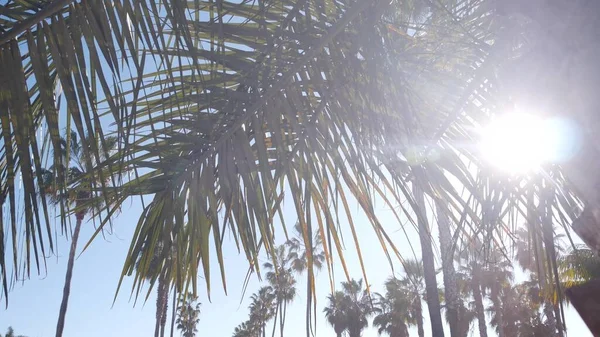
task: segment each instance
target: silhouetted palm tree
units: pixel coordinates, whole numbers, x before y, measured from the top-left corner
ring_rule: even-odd
[[[272,287],[268,286],[259,288],[259,291],[251,296],[252,301],[249,307],[250,313],[249,325],[252,327],[251,331],[255,332],[257,337],[266,337],[266,323],[275,316],[276,300],[276,295]]]
[[[362,281],[351,280],[348,282],[342,282],[342,291],[338,291],[328,297],[329,302],[328,306],[324,309],[325,315],[329,323],[333,326],[336,333],[339,337],[344,331],[348,332],[349,337],[360,337],[363,330],[368,326],[368,318],[373,312],[370,296],[363,287]]]
[[[346,301],[347,299],[343,291],[337,291],[333,294],[328,295],[328,305],[324,309],[325,316],[329,324],[333,327],[337,337],[341,337],[343,333],[348,327],[348,323],[346,309],[347,305]]]
[[[481,284],[484,291],[489,291],[489,297],[492,303],[492,309],[495,313],[495,318],[499,326],[503,326],[503,311],[500,299],[500,293],[503,287],[509,286],[513,280],[514,276],[512,270],[512,263],[504,257],[504,255],[496,248],[490,256],[490,260],[483,266],[481,277]],[[498,337],[505,337],[504,330],[502,329],[497,329]]]
[[[314,294],[312,290],[311,281],[314,276],[314,272],[321,270],[326,258],[323,248],[321,236],[317,233],[312,234],[309,226],[306,226],[306,233],[309,240],[308,244],[304,238],[303,228],[299,222],[295,225],[296,236],[285,242],[289,249],[288,258],[290,261],[291,267],[296,273],[301,274],[306,272],[306,281],[307,285],[306,296],[307,299],[306,312],[307,335],[310,330],[312,303]],[[309,263],[309,254],[311,259],[311,263]]]
[[[4,337],[27,337],[23,335],[18,335],[18,336],[14,334],[14,331],[12,327],[8,327],[6,334],[5,333]],[[1,334],[0,337],[2,337]]]
[[[186,297],[182,296],[183,303],[177,308],[177,329],[181,330],[183,337],[194,337],[197,330],[197,325],[199,321],[200,309],[201,303],[196,303],[199,298],[192,296],[194,294],[188,293]]]
[[[379,334],[386,333],[391,337],[408,337],[408,326],[416,321],[411,317],[410,302],[410,296],[405,284],[400,280],[394,277],[390,277],[385,284],[386,291],[385,296],[376,293],[377,300],[376,303],[375,316],[373,320],[373,325],[377,327]]]
[[[280,335],[283,337],[283,332],[287,310],[287,304],[292,301],[296,295],[295,280],[292,269],[290,265],[291,260],[286,244],[275,247],[274,257],[275,263],[268,262],[263,264],[263,267],[268,271],[266,274],[266,278],[273,290],[276,302],[275,313],[274,317],[275,319],[273,330],[273,337],[275,332],[275,328],[277,321],[277,317],[279,317]]]
[[[424,327],[422,301],[425,292],[424,281],[424,273],[421,261],[408,259],[404,261],[403,267],[406,275],[402,278],[402,282],[405,284],[409,291],[408,292],[411,315],[416,322],[419,337],[424,337]]]
[[[105,199],[91,190],[96,186],[106,185],[112,177],[108,171],[91,173],[94,169],[106,159],[117,146],[117,139],[113,137],[106,137],[105,148],[109,153],[101,152],[97,162],[95,158],[90,162],[86,161],[85,153],[92,149],[84,149],[77,137],[77,133],[71,132],[69,139],[61,138],[61,148],[64,166],[59,168],[53,166],[48,169],[42,169],[41,176],[42,193],[46,195],[55,204],[67,204],[69,209],[73,209],[76,219],[76,223],[72,233],[63,293],[56,330],[56,337],[61,337],[63,333],[70,292],[75,256],[80,232],[85,216],[96,209],[100,208]],[[66,190],[60,189],[58,181],[66,181]],[[67,177],[59,177],[60,172],[65,172]]]

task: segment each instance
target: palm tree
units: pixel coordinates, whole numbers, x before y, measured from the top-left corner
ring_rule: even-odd
[[[70,137],[61,138],[63,163],[70,165],[67,170],[66,166],[58,167],[52,167],[48,169],[42,169],[41,174],[42,178],[43,194],[48,195],[53,204],[69,204],[69,208],[74,209],[76,223],[72,233],[63,293],[56,330],[56,336],[60,337],[63,333],[69,298],[75,257],[80,232],[85,216],[101,208],[101,204],[105,199],[91,191],[94,186],[108,183],[111,177],[108,173],[93,175],[91,172],[92,168],[106,160],[109,153],[104,153],[95,161],[88,163],[84,155],[85,151],[75,132],[71,132]],[[58,175],[62,172],[67,172],[67,191],[58,188],[58,180],[63,179]],[[117,138],[107,138],[106,148],[112,152],[117,147]],[[97,179],[103,179],[102,183]]]
[[[347,321],[347,329],[349,337],[360,337],[364,329],[368,326],[368,322],[367,318],[373,313],[370,295],[363,288],[362,279],[358,281],[352,279],[348,282],[342,282],[342,287],[345,298],[344,303],[347,305],[344,307]]]
[[[160,264],[162,255],[168,255],[166,262],[169,265],[177,263],[175,248],[166,239],[157,243],[157,247],[153,249],[154,254],[149,262],[139,259],[136,263],[136,270],[146,268],[145,276],[148,281],[158,283],[156,294],[156,298],[155,328],[154,337],[163,337],[165,333],[168,305],[169,290],[170,284],[166,270]],[[173,314],[171,328],[171,335],[173,332],[175,316],[175,303],[173,303]],[[150,249],[146,244],[142,249]],[[177,292],[174,288],[174,297]]]
[[[346,331],[348,327],[348,323],[346,309],[347,305],[346,301],[347,299],[343,291],[336,291],[335,293],[328,295],[328,305],[324,309],[325,316],[329,324],[333,327],[337,337],[341,337],[344,331]]]
[[[268,321],[275,317],[275,312],[277,305],[276,301],[277,301],[276,295],[272,287],[267,286],[259,288],[259,291],[251,296],[252,301],[249,307],[250,311],[250,317],[249,321],[252,328],[250,330],[256,332],[257,337],[266,337],[266,325]]]
[[[290,256],[286,245],[282,245],[275,247],[273,259],[275,264],[268,262],[263,264],[263,267],[267,270],[266,277],[273,290],[276,299],[275,318],[273,333],[274,337],[276,322],[279,314],[279,323],[281,336],[283,337],[283,332],[287,310],[287,304],[295,299],[296,293],[295,283],[296,284],[290,262]]]
[[[196,303],[198,299],[197,297],[194,297],[192,293],[188,293],[186,296],[182,296],[182,303],[177,309],[177,329],[181,330],[183,337],[194,337],[197,330],[197,325],[199,321],[200,309],[201,303]]]
[[[497,90],[516,56],[532,47],[554,45],[542,42],[549,38],[564,46],[557,34],[527,30],[529,26],[515,24],[513,11],[521,11],[539,21],[539,12],[555,15],[559,10],[526,11],[537,6],[535,1],[523,7],[512,1],[473,0],[445,2],[416,1],[303,1],[245,2],[176,1],[172,7],[151,1],[127,0],[117,5],[93,5],[73,0],[14,1],[3,9],[0,31],[0,82],[3,138],[0,169],[1,201],[9,205],[12,233],[17,232],[17,205],[25,204],[25,249],[13,260],[27,265],[25,276],[29,275],[30,256],[37,256],[52,243],[51,231],[44,229],[45,208],[27,207],[37,196],[43,146],[37,146],[38,132],[46,129],[53,153],[52,163],[60,168],[60,123],[72,124],[82,142],[87,162],[106,150],[87,140],[96,133],[101,142],[110,124],[127,145],[124,153],[101,166],[119,173],[123,167],[134,167],[140,171],[110,191],[119,205],[132,196],[150,195],[155,197],[140,217],[123,273],[132,271],[143,242],[155,248],[158,237],[153,234],[189,225],[190,229],[176,233],[175,242],[191,242],[181,255],[193,257],[173,267],[184,283],[196,281],[198,270],[210,274],[207,250],[212,239],[207,230],[220,234],[229,229],[252,265],[256,268],[261,245],[274,247],[271,222],[280,211],[284,192],[291,192],[298,218],[319,217],[329,238],[328,251],[342,250],[341,239],[333,223],[349,192],[356,199],[379,235],[385,237],[373,204],[376,196],[384,196],[394,205],[406,200],[409,170],[395,159],[415,145],[405,139],[418,139],[443,156],[423,164],[443,170],[437,178],[426,177],[419,183],[434,185],[441,196],[450,202],[461,184],[476,200],[472,203],[453,202],[443,205],[449,213],[467,214],[476,225],[481,198],[465,165],[484,166],[479,154],[457,144],[476,140],[477,123],[484,123],[494,109],[481,102],[502,102],[505,93]],[[567,168],[568,176],[591,204],[585,211],[594,220],[597,195],[594,161],[581,159],[597,157],[593,155],[580,155]],[[555,181],[563,190],[564,204],[579,206],[561,175]],[[598,42],[588,30],[571,34],[595,47]],[[563,108],[557,111],[580,111],[585,125],[597,125],[585,109]],[[4,293],[8,291],[4,245],[0,257]],[[423,258],[429,291],[432,295],[431,258]],[[413,202],[404,212],[409,216],[426,210]],[[136,270],[134,289],[146,280],[143,270]],[[557,88],[577,88],[576,82],[554,81]],[[579,107],[587,100],[565,98],[565,104]],[[556,216],[568,226],[574,215],[562,209],[564,217]],[[23,175],[23,190],[15,194],[18,173]],[[11,235],[6,245],[17,247],[19,235]],[[582,221],[594,234],[596,221]],[[222,256],[220,240],[215,239],[216,256]],[[432,240],[422,223],[421,239]],[[446,174],[457,178],[457,184],[447,184]],[[434,331],[440,332],[441,318],[435,318]],[[129,72],[123,73],[120,61],[127,62]],[[410,11],[396,11],[394,7],[407,5]],[[550,75],[563,67],[548,67]],[[521,202],[505,204],[523,209]],[[561,90],[545,97],[560,97]],[[533,182],[526,189],[538,192]],[[57,108],[65,100],[68,110]],[[145,250],[145,260],[155,254]],[[547,61],[547,52],[536,56]],[[577,8],[583,18],[591,15]],[[593,151],[596,143],[587,140]]]
[[[600,259],[592,250],[580,245],[573,248],[567,253],[561,256],[558,261],[559,270],[561,274],[561,280],[565,287],[569,287],[600,277]]]
[[[492,257],[484,267],[481,276],[482,288],[485,292],[489,290],[489,297],[492,303],[492,309],[495,313],[495,318],[499,326],[503,326],[503,319],[502,315],[503,311],[500,299],[500,295],[502,288],[510,285],[514,277],[512,271],[512,263],[508,260],[497,250],[490,256]],[[498,337],[505,337],[503,329],[498,329]]]
[[[391,337],[408,337],[408,326],[416,322],[411,315],[411,305],[409,292],[404,283],[400,280],[394,277],[390,277],[385,284],[386,292],[385,297],[377,293],[377,305],[375,311],[376,315],[373,320],[373,325],[377,327],[379,334],[386,333]]]
[[[18,335],[18,336],[14,334],[14,331],[12,327],[8,327],[6,334],[5,333],[4,337],[27,337],[23,335]],[[1,337],[1,334],[0,336]]]
[[[368,325],[368,318],[373,312],[370,295],[363,288],[362,281],[351,280],[347,282],[342,282],[342,291],[338,291],[328,296],[328,305],[323,309],[327,320],[334,329],[338,337],[342,335],[344,331],[348,332],[349,337],[360,337],[362,332]]]
[[[309,243],[304,240],[303,226],[298,222],[295,227],[296,236],[285,242],[289,249],[288,256],[291,267],[296,273],[301,274],[307,271],[307,290],[306,294],[307,298],[306,313],[307,335],[310,331],[311,314],[313,295],[311,281],[314,276],[314,271],[318,271],[322,269],[323,265],[326,261],[326,256],[323,247],[321,235],[317,233],[312,234],[311,226],[306,226],[306,234],[309,239]]]
[[[234,329],[233,337],[259,337],[253,326],[252,322],[248,321],[242,323]]]
[[[424,192],[419,181],[413,184],[413,192],[416,203],[418,207],[417,213],[418,219],[418,229],[421,246],[424,275],[427,302],[431,323],[433,337],[443,337],[444,333],[441,315],[441,306],[438,294],[438,289],[436,277],[434,257],[430,236],[432,232],[427,219]],[[487,337],[483,335],[481,337]]]
[[[402,282],[408,289],[407,295],[409,296],[409,309],[411,315],[416,322],[419,337],[424,337],[424,326],[423,317],[422,300],[424,293],[424,278],[423,265],[420,260],[404,260],[403,266],[406,275],[401,280]]]
[[[541,253],[541,248],[544,244],[542,239],[538,233],[529,233],[522,227],[516,231],[516,235],[515,248],[516,246],[515,256],[517,261],[522,268],[530,273],[530,281],[539,284],[538,288],[541,295],[542,306],[548,325],[553,333],[551,335],[562,336],[563,332],[560,313],[558,309],[559,302],[555,299],[560,296],[555,296],[555,292],[561,287],[548,278],[552,275],[552,268],[547,265],[553,261],[549,261]],[[558,240],[554,240],[552,249],[560,254],[563,250]]]
[[[485,318],[485,307],[483,302],[482,287],[483,268],[480,253],[476,248],[472,251],[466,251],[463,253],[460,261],[461,279],[466,281],[468,285],[467,289],[472,296],[475,310],[475,314],[478,322],[479,333],[481,337],[487,337],[487,326]]]
[[[450,332],[452,337],[464,336],[459,332],[461,324],[459,317],[459,312],[462,308],[460,303],[456,272],[454,266],[454,245],[452,241],[452,236],[450,228],[450,221],[448,215],[444,213],[447,208],[440,205],[443,200],[435,200],[437,215],[437,222],[439,230],[440,251],[441,253],[443,278],[447,320],[450,327]]]

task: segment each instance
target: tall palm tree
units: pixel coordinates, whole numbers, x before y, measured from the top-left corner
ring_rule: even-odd
[[[375,316],[373,320],[373,325],[377,327],[379,334],[386,333],[391,337],[408,337],[408,326],[416,322],[411,315],[410,305],[411,307],[409,291],[404,283],[400,280],[394,277],[390,277],[385,284],[386,291],[385,296],[378,294],[376,303]]]
[[[193,296],[193,294],[189,293],[185,296],[182,296],[182,303],[177,309],[177,329],[181,330],[183,337],[194,337],[197,330],[197,325],[199,321],[200,309],[201,303],[197,302],[198,298]]]
[[[310,333],[311,316],[313,296],[313,288],[311,284],[315,271],[321,270],[326,261],[326,256],[323,247],[321,235],[317,233],[312,234],[311,226],[306,226],[305,230],[299,222],[295,225],[296,236],[285,242],[289,249],[288,257],[292,269],[299,274],[306,273],[307,280],[306,281],[307,285],[306,298],[307,298],[306,313],[307,334]],[[304,230],[309,239],[308,243],[304,239]]]
[[[295,287],[296,281],[294,277],[292,268],[290,265],[291,260],[286,244],[275,247],[273,258],[276,264],[269,262],[264,263],[263,267],[267,270],[266,277],[275,294],[276,303],[274,320],[273,337],[275,333],[275,328],[277,321],[277,317],[279,317],[280,334],[283,337],[283,333],[288,303],[294,300],[296,293],[296,289]]]
[[[48,196],[54,204],[68,204],[70,208],[74,210],[76,221],[72,234],[62,299],[57,323],[56,336],[60,337],[63,333],[69,298],[75,258],[79,236],[84,218],[89,214],[101,208],[101,204],[105,199],[92,191],[93,187],[102,183],[96,180],[103,179],[105,185],[112,179],[108,171],[102,175],[98,174],[94,175],[90,172],[97,165],[101,165],[110,153],[105,153],[100,156],[97,161],[87,162],[84,156],[87,151],[83,148],[82,143],[78,140],[76,132],[72,132],[69,137],[60,139],[63,162],[70,166],[43,168],[41,174],[42,178],[43,193]],[[62,172],[66,172],[67,191],[58,188],[58,180],[63,178],[58,175]],[[117,147],[117,139],[112,137],[107,139],[106,148],[111,152]]]
[[[324,309],[325,316],[329,324],[333,327],[337,337],[341,337],[344,331],[346,331],[348,327],[348,321],[346,315],[347,299],[343,291],[336,291],[335,293],[328,295],[328,305]]]
[[[422,300],[424,293],[424,278],[423,265],[420,260],[404,260],[403,268],[404,266],[405,275],[401,280],[408,290],[407,294],[409,299],[409,308],[411,316],[416,322],[419,337],[424,337],[424,324],[423,317]]]

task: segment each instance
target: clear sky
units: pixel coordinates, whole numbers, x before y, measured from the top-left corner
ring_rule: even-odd
[[[155,297],[153,292],[145,304],[142,298],[135,307],[129,298],[131,281],[127,279],[113,307],[113,298],[127,249],[141,209],[138,203],[134,202],[114,221],[114,233],[105,239],[99,238],[76,260],[64,337],[95,337],[118,336],[139,337],[154,336]],[[17,284],[9,296],[9,307],[0,309],[0,332],[4,333],[11,324],[17,333],[30,337],[54,337],[63,286],[69,243],[61,236],[58,260],[54,255],[48,259],[48,275],[34,276],[23,284]],[[232,241],[225,248],[225,256],[228,296],[223,293],[218,273],[212,275],[211,303],[207,298],[205,288],[200,288],[200,298],[202,310],[197,336],[229,337],[236,326],[247,319],[248,296],[259,287],[260,283],[256,277],[252,277],[246,298],[242,300],[242,284],[247,271],[247,263],[244,257],[238,253]],[[392,273],[389,265],[366,219],[357,213],[358,236],[363,250],[369,282],[375,291],[381,291],[384,280]],[[297,299],[289,308],[285,331],[285,337],[305,337],[305,283],[301,277],[298,281]],[[326,303],[325,297],[330,291],[327,273],[324,269],[318,276],[317,285],[318,297],[317,336],[336,336],[326,322],[321,312]],[[378,214],[388,221],[382,222],[406,258],[412,257],[405,237],[396,221],[391,218],[391,213],[379,205]],[[591,335],[573,308],[567,310],[567,322],[570,336],[586,337]],[[352,278],[361,278],[361,273],[349,233],[345,233],[346,245],[346,256]],[[82,232],[79,252],[93,232],[92,223],[86,223]],[[418,253],[418,239],[414,231],[409,229],[409,235]],[[370,328],[364,332],[363,337],[377,337],[377,331]],[[337,282],[345,280],[340,266],[335,273]],[[473,337],[479,335],[475,323],[471,329]],[[425,317],[427,336],[428,332],[428,317]],[[287,210],[286,215],[291,217],[295,214]],[[412,329],[411,336],[416,336],[416,330]],[[490,337],[496,335],[489,328]],[[211,266],[217,265],[215,260]]]

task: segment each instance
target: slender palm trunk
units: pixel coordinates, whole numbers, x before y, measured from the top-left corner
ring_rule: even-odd
[[[283,333],[284,329],[286,316],[287,312],[287,301],[284,301],[283,306],[283,308],[282,315],[280,315],[281,331],[281,337],[283,337]]]
[[[431,244],[431,232],[429,228],[427,220],[424,196],[423,190],[417,184],[413,182],[413,191],[420,214],[418,218],[418,224],[419,234],[422,251],[422,255],[424,275],[427,297],[428,308],[430,316],[432,332],[432,337],[443,337],[444,333],[441,315],[441,308],[435,272],[435,267],[433,250]]]
[[[546,301],[544,301],[544,305],[543,303],[544,308],[543,310],[547,320],[547,324],[551,331],[552,331],[552,335],[550,336],[557,336],[557,331],[556,326],[557,328],[556,320],[553,309],[552,305]]]
[[[174,288],[173,294],[172,309],[171,325],[170,332],[170,337],[173,337],[174,333],[175,324],[176,310],[177,305],[176,301],[177,291],[176,292]]]
[[[487,328],[485,318],[485,312],[481,290],[480,275],[480,268],[476,264],[474,269],[471,283],[474,301],[475,303],[476,315],[478,320],[478,324],[480,335],[480,337],[487,337]]]
[[[70,292],[71,283],[78,238],[79,236],[84,216],[84,214],[78,213],[76,216],[76,223],[71,240],[71,245],[69,255],[64,287],[62,300],[60,308],[58,322],[57,321],[56,337],[62,337],[64,328],[65,320]]]
[[[456,280],[456,274],[454,266],[454,260],[452,244],[452,238],[449,221],[448,217],[443,207],[438,203],[442,202],[439,199],[436,203],[436,208],[438,220],[439,235],[442,264],[444,291],[446,302],[446,308],[448,315],[448,323],[450,327],[450,332],[452,337],[467,337],[465,336],[460,336],[460,326],[458,310],[458,286]]]
[[[492,293],[491,298],[496,319],[498,327],[498,337],[505,337],[503,311],[497,291],[492,290]]]
[[[276,306],[276,309],[275,314],[273,318],[273,324],[272,337],[276,336],[275,335],[277,324],[277,319],[279,312],[280,305],[279,300]]]
[[[418,335],[419,337],[423,337],[425,336],[424,331],[424,325],[422,309],[420,294],[417,293],[417,302],[415,303],[415,307],[416,315],[415,313],[417,323]]]

